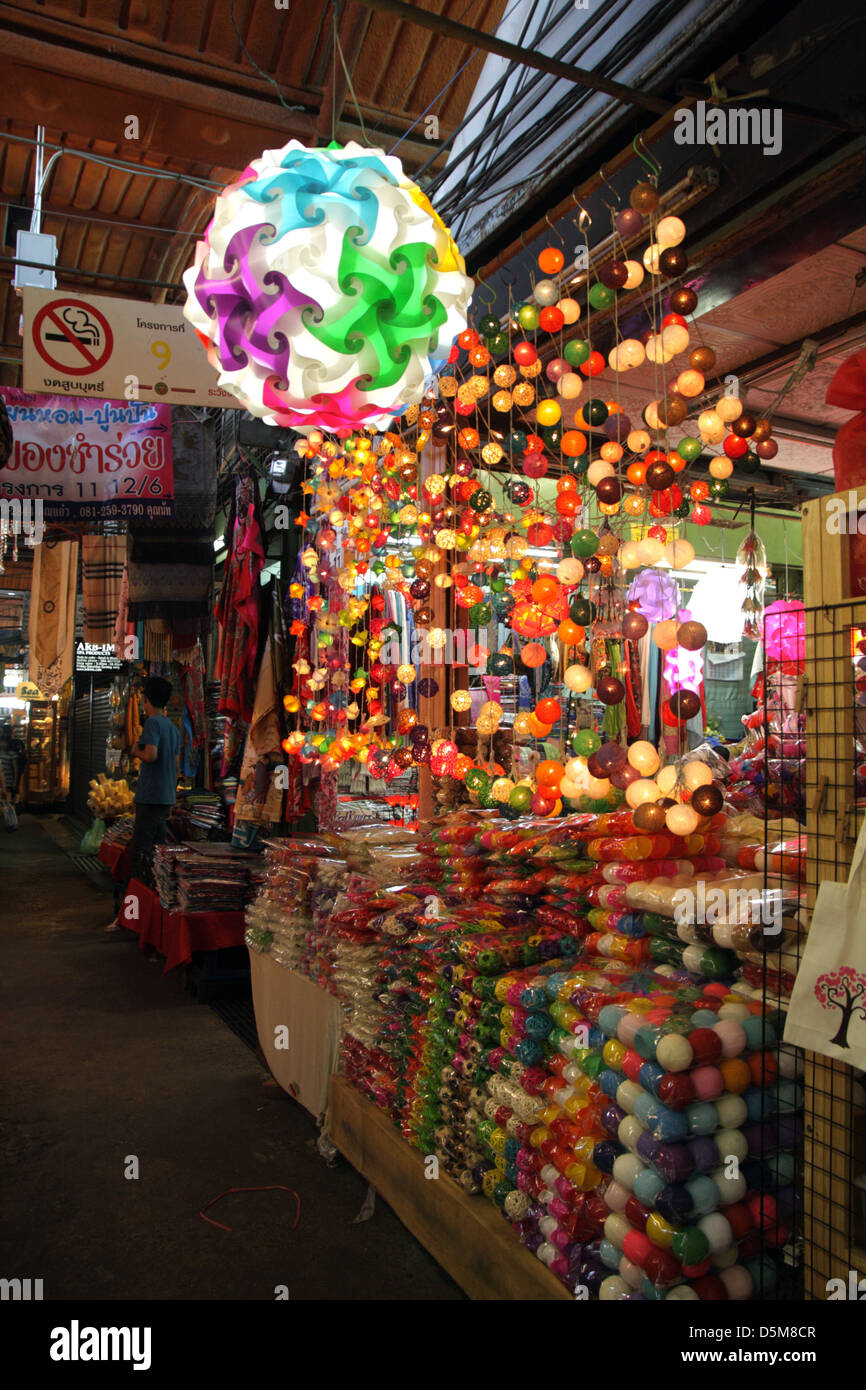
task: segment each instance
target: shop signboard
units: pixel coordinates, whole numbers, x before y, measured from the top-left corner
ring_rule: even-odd
[[[173,512],[173,462],[170,406],[151,403],[43,395],[0,385],[13,433],[13,449],[5,466],[0,471],[0,505],[11,529],[15,529],[16,514],[23,519],[25,532],[37,513],[36,535],[40,538],[41,524],[50,522],[172,518]]]
[[[26,390],[64,395],[242,409],[237,397],[219,387],[217,376],[195,331],[183,315],[182,307],[111,297],[74,294],[64,291],[29,288],[23,289],[23,385]]]
[[[106,671],[117,671],[121,669],[122,662],[116,655],[113,646],[80,642],[76,645],[75,664],[76,673],[98,673]]]

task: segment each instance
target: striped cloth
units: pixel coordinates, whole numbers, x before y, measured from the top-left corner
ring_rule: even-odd
[[[113,645],[121,595],[121,585],[126,557],[126,536],[83,536],[82,541],[82,555],[84,626],[83,637],[85,642],[98,645]]]

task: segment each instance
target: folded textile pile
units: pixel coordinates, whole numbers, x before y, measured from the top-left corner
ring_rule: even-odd
[[[242,911],[258,890],[264,870],[260,855],[222,842],[205,844],[185,842],[181,844],[159,846],[154,861],[154,873],[162,905],[168,910],[186,912]]]

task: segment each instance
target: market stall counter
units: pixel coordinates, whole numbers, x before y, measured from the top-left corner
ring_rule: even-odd
[[[243,945],[245,922],[243,911],[211,911],[193,912],[171,911],[163,907],[156,892],[138,880],[131,879],[120,910],[119,923],[138,934],[141,948],[151,947],[165,957],[164,975],[180,966],[191,963],[194,952],[210,952]]]

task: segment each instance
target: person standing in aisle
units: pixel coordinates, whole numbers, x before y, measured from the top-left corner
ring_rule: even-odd
[[[134,751],[141,763],[135,794],[135,823],[130,847],[131,877],[148,883],[155,847],[164,841],[168,815],[176,800],[177,767],[180,739],[176,726],[167,718],[165,710],[172,691],[171,682],[161,677],[148,677],[143,686],[143,709],[145,718],[140,739]],[[120,896],[121,906],[126,896],[127,881]],[[115,921],[106,930],[119,930]]]
[[[0,767],[2,771],[6,792],[12,804],[17,806],[20,798],[20,786],[26,760],[26,753],[24,745],[19,739],[14,738],[11,724],[5,723],[0,731]]]

